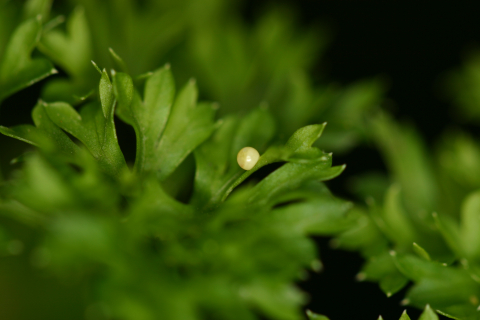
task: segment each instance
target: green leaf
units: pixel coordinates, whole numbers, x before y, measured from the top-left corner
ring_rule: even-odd
[[[420,320],[438,320],[438,316],[435,313],[431,308],[430,305],[427,304],[424,310],[419,319]]]
[[[475,138],[470,136],[466,133],[460,132],[448,132],[442,142],[438,158],[442,171],[449,175],[454,181],[465,187],[472,188],[477,188],[480,184],[480,148]]]
[[[57,79],[47,84],[42,93],[42,98],[48,102],[59,101],[65,101],[70,103],[77,102],[82,97],[86,96],[92,89],[92,82],[94,78],[94,73],[90,65],[92,57],[91,39],[87,21],[83,8],[77,7],[68,19],[65,32],[58,29],[53,29],[47,32],[43,37],[39,47],[40,50],[57,64],[69,75],[69,79]]]
[[[208,204],[212,205],[214,200],[219,192],[226,186],[241,175],[244,171],[237,163],[237,152],[244,147],[249,146],[255,148],[261,152],[266,148],[267,144],[273,137],[275,130],[275,126],[274,121],[268,110],[264,108],[257,108],[252,111],[240,121],[233,117],[227,117],[219,122],[219,127],[209,140],[208,140],[195,150],[196,170],[194,194],[192,200],[192,204],[202,207]]]
[[[405,309],[401,316],[399,320],[411,320],[411,319],[408,315],[406,311]]]
[[[477,191],[470,194],[464,201],[462,205],[461,212],[461,229],[460,233],[463,241],[462,242],[464,251],[466,256],[470,258],[476,259],[480,259],[480,191]]]
[[[317,314],[313,312],[312,311],[307,309],[306,312],[306,314],[309,320],[329,320],[329,318],[323,315]]]
[[[274,198],[284,193],[298,188],[307,181],[314,180],[319,181],[323,181],[331,179],[339,175],[345,168],[345,166],[330,167],[331,163],[331,158],[330,161],[306,164],[292,163],[287,163],[275,171],[256,185],[250,192],[251,196],[248,200],[251,203],[255,202],[261,204],[266,204],[270,202],[276,203]]]
[[[82,142],[99,162],[103,170],[107,173],[114,176],[118,175],[126,166],[125,160],[121,151],[118,145],[113,118],[113,107],[110,111],[111,113],[105,119],[100,103],[95,102],[88,104],[81,109],[80,114],[72,107],[68,104],[60,102],[56,103],[45,104],[45,108],[50,119],[59,127],[71,134]]]
[[[59,127],[52,122],[47,113],[45,109],[46,105],[44,102],[40,101],[34,108],[32,112],[32,118],[37,128],[41,129],[52,140],[56,147],[56,149],[69,155],[75,156],[79,152],[79,148]]]
[[[330,197],[323,196],[310,201],[292,204],[273,210],[271,218],[272,223],[282,223],[286,225],[292,233],[306,234],[327,235],[336,234],[347,229],[351,226],[352,221],[346,218],[346,214],[353,204]]]
[[[461,319],[445,312],[440,310],[436,310],[437,313],[444,316],[449,318],[452,319],[457,320],[461,320]]]
[[[200,103],[195,106],[195,102],[197,98],[197,91],[195,83],[191,82],[178,94],[167,124],[156,149],[156,161],[157,175],[161,181],[171,174],[174,170],[194,149],[208,138],[212,133],[214,129],[214,125],[213,121],[217,105],[210,103]]]
[[[10,128],[5,127],[0,125],[0,133],[5,135],[19,140],[30,144],[36,146],[40,145],[45,141],[45,137],[42,138],[43,132],[37,128],[31,125],[21,125]]]
[[[402,188],[407,210],[416,213],[420,222],[424,219],[429,218],[425,223],[430,224],[430,217],[417,215],[424,210],[433,211],[435,202],[438,195],[437,184],[434,178],[432,170],[433,166],[429,163],[429,159],[426,154],[426,148],[416,132],[412,128],[396,125],[387,115],[381,114],[374,118],[370,125],[372,129],[372,135],[379,147],[394,177],[398,182]]]
[[[46,214],[51,215],[58,210],[62,210],[74,203],[76,203],[76,199],[67,183],[62,175],[44,159],[35,153],[26,163],[24,171],[24,176],[20,184],[13,190],[16,200],[30,208]]]
[[[47,21],[48,19],[48,15],[49,15],[52,2],[52,0],[28,0],[25,4],[23,8],[23,16],[24,20],[35,18],[38,16],[41,16],[43,21]]]
[[[397,267],[404,275],[416,283],[408,292],[407,298],[413,305],[422,307],[428,303],[432,305],[437,309],[441,309],[448,312],[446,308],[456,305],[463,305],[467,306],[467,312],[474,311],[478,305],[478,285],[466,271],[458,268],[447,267],[439,263],[418,258],[412,255],[403,255],[391,252]],[[476,302],[473,305],[472,301]]]
[[[197,104],[197,89],[194,81],[190,81],[181,91],[174,100],[174,82],[168,65],[153,73],[147,80],[145,85],[144,102],[135,90],[132,94],[133,84],[130,77],[122,73],[115,73],[114,78],[114,92],[119,103],[119,114],[122,119],[134,126],[137,137],[137,154],[135,164],[136,170],[140,172],[156,172],[159,179],[164,181],[195,148],[209,137],[214,128],[213,119],[216,105],[204,103]]]
[[[15,31],[12,35],[6,47],[0,66],[0,101],[12,94],[44,78],[57,72],[48,60],[41,58],[31,59],[31,53],[37,45],[41,34],[42,29],[40,17],[36,17],[22,23]]]
[[[388,242],[379,229],[377,225],[369,214],[358,207],[354,207],[352,210],[355,214],[356,223],[348,230],[342,233],[335,238],[332,243],[334,246],[350,250],[356,250],[361,251],[364,256],[369,257],[377,256],[384,253],[388,248]]]
[[[117,101],[116,113],[120,118],[123,121],[133,126],[135,125],[135,122],[130,106],[133,100],[135,92],[133,82],[130,76],[124,73],[117,73],[112,71],[113,83],[113,88],[115,97]]]
[[[361,273],[357,274],[357,279],[361,281],[363,280],[378,281],[381,289],[389,297],[391,296],[400,290],[408,283],[408,279],[398,271],[392,258],[388,252],[382,252],[382,254],[370,257],[366,264],[363,267]]]
[[[10,128],[0,126],[0,133],[28,143],[41,148],[45,151],[52,152],[61,152],[65,155],[71,156],[72,160],[79,151],[79,147],[56,125],[51,121],[45,110],[45,102],[39,101],[32,111],[32,117],[36,127],[29,125],[21,125]]]
[[[464,256],[465,254],[463,250],[461,233],[457,222],[452,218],[447,215],[438,215],[435,211],[432,215],[434,219],[436,226],[442,235],[449,247],[459,256]]]
[[[398,272],[393,272],[390,274],[384,277],[380,280],[379,285],[382,291],[389,297],[396,293],[405,287],[408,283],[408,278],[407,278],[397,271]]]
[[[128,73],[128,69],[127,66],[120,56],[111,48],[109,48],[110,57],[111,57],[113,61],[115,66],[118,70],[118,71]]]
[[[384,208],[380,212],[383,222],[387,228],[385,234],[393,240],[397,244],[409,246],[415,239],[416,233],[412,223],[410,220],[401,203],[400,192],[400,186],[393,184],[388,190],[385,196],[385,201]]]
[[[414,242],[412,247],[414,252],[420,257],[421,257],[428,261],[432,261],[431,260],[430,256],[426,250],[416,243]]]
[[[102,72],[99,87],[99,92],[100,100],[104,117],[107,119],[113,115],[114,101],[113,87],[111,82],[105,69]]]
[[[256,282],[242,288],[247,301],[262,309],[268,316],[282,320],[295,320],[299,319],[299,310],[297,307],[298,304],[304,302],[305,298],[303,294],[299,290],[292,286],[269,283],[264,283]]]
[[[78,6],[68,19],[65,33],[57,29],[51,30],[43,36],[39,49],[53,60],[57,64],[61,66],[70,76],[75,77],[86,74],[84,73],[90,69],[90,62],[92,57],[90,39],[90,33],[84,10]]]
[[[304,172],[301,168],[307,169],[312,168],[316,168],[318,175],[323,167],[322,176],[317,178],[321,181],[331,179],[339,175],[345,168],[345,166],[341,166],[330,168],[331,164],[331,154],[325,154],[320,150],[311,146],[315,140],[319,138],[326,124],[319,125],[312,125],[304,127],[296,131],[284,146],[271,146],[265,153],[261,155],[257,163],[252,169],[247,171],[227,186],[224,187],[218,197],[222,201],[241,183],[253,173],[264,166],[272,163],[286,161],[297,162],[298,166],[291,166],[286,168],[297,168],[295,170]],[[298,182],[303,179],[299,178]]]

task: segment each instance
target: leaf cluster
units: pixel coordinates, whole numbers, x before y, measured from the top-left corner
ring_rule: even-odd
[[[122,67],[108,72],[95,66],[99,74],[96,88],[77,108],[66,101],[39,100],[32,112],[33,125],[0,127],[1,133],[38,147],[39,151],[21,157],[22,169],[14,174],[13,179],[3,182],[0,194],[0,214],[5,221],[15,221],[30,230],[28,237],[16,239],[7,230],[0,246],[7,249],[13,241],[24,243],[32,264],[65,279],[79,279],[88,290],[81,304],[97,306],[101,317],[128,319],[187,319],[256,319],[259,314],[278,319],[301,319],[300,305],[307,299],[291,282],[300,279],[305,268],[319,269],[315,246],[308,234],[331,234],[347,228],[349,203],[333,197],[321,181],[333,178],[342,172],[344,166],[332,167],[332,156],[311,145],[322,135],[325,125],[309,125],[298,130],[284,143],[278,137],[276,121],[267,108],[255,108],[243,117],[227,116],[215,122],[216,104],[197,101],[196,81],[189,81],[177,92],[172,74],[168,65],[139,78],[132,78]],[[62,53],[53,61],[72,73],[67,85],[75,87],[75,63],[67,60],[72,52],[59,49],[70,41],[61,35],[47,34],[38,47],[41,51]],[[135,165],[128,167],[117,139],[115,122],[117,117],[134,128],[136,137]],[[170,187],[171,179],[182,172],[182,164],[192,154],[196,165],[193,181],[181,181],[183,188],[193,185],[192,196],[184,202],[179,201]],[[237,149],[247,145],[258,148],[262,155],[253,170],[245,172],[235,163]],[[81,43],[82,10],[75,11],[71,29],[73,44]],[[246,181],[252,174],[273,163],[281,164],[257,184]],[[54,81],[47,85],[52,95],[65,85]],[[120,66],[128,65],[111,49],[110,54]],[[13,254],[21,251],[5,250]]]

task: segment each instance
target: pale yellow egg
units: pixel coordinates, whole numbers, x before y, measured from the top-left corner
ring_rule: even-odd
[[[240,167],[245,170],[249,170],[253,168],[256,164],[257,163],[260,156],[258,151],[255,149],[251,147],[244,147],[238,152],[237,157],[237,161]]]

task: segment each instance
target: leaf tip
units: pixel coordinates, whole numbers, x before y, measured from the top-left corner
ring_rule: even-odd
[[[101,70],[96,63],[92,60],[91,61],[92,64],[99,73],[102,74],[102,71]]]
[[[367,278],[365,273],[363,272],[358,273],[355,277],[356,281],[361,282],[365,280],[367,279],[365,278]]]
[[[323,269],[323,265],[320,260],[316,259],[312,261],[310,265],[312,270],[318,273],[319,272]]]
[[[171,66],[170,63],[166,63],[164,66],[164,69],[169,70],[170,70]]]
[[[400,303],[400,305],[404,306],[409,305],[410,301],[408,298],[403,299]]]
[[[395,252],[397,251],[391,250],[390,249],[389,254],[393,257],[395,257],[397,253]]]
[[[340,241],[336,239],[331,239],[333,240],[329,241],[329,247],[333,249],[335,249],[339,248],[340,244]]]

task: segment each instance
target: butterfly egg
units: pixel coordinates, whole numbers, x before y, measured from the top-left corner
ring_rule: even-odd
[[[245,170],[249,170],[253,168],[256,164],[257,163],[260,156],[257,150],[251,147],[244,147],[238,152],[237,157],[237,161],[240,167]]]

